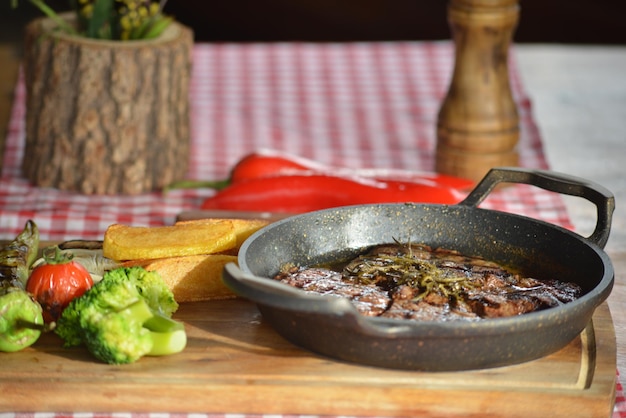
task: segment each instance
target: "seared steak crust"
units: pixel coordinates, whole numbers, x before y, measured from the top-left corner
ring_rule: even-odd
[[[344,280],[342,274],[325,268],[309,268],[303,269],[294,267],[281,274],[278,277],[282,282],[309,292],[326,295],[345,297],[351,300],[359,312],[368,316],[377,316],[382,314],[387,308],[391,301],[390,296],[384,291],[376,286],[362,285],[348,280]]]
[[[572,301],[580,296],[581,290],[578,285],[555,280],[542,281],[510,272],[496,263],[475,257],[468,257],[448,249],[433,249],[425,245],[408,245],[390,244],[378,246],[348,262],[340,271],[328,268],[291,266],[278,274],[275,279],[308,292],[349,298],[362,315],[416,320],[437,321],[460,320],[475,321],[484,318],[508,317],[548,308]]]

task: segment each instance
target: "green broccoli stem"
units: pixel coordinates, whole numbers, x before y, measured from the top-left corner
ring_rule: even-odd
[[[126,317],[131,318],[138,323],[144,324],[154,316],[154,314],[146,302],[142,299],[138,299],[129,305],[121,309],[119,312],[124,314]]]
[[[142,299],[134,303],[128,307],[128,314],[143,323],[143,327],[149,330],[152,338],[152,349],[146,354],[153,356],[161,356],[179,353],[185,348],[187,340],[183,323],[174,320],[151,310],[146,302]]]
[[[168,332],[155,332],[151,331],[151,335],[153,343],[152,349],[146,354],[150,356],[162,356],[169,355],[181,352],[185,348],[187,341],[186,333],[184,329],[179,329]]]
[[[151,331],[159,333],[166,333],[184,329],[184,327],[182,323],[172,319],[160,313],[152,312],[152,316],[147,320],[143,324],[143,326]]]

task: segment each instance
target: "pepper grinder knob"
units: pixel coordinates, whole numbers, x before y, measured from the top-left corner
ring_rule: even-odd
[[[439,111],[437,129],[436,171],[478,181],[494,166],[518,166],[518,154],[515,148],[519,139],[519,117],[510,86],[508,60],[509,47],[519,18],[519,0],[450,0],[448,7],[448,19],[455,47],[455,65],[449,89]]]

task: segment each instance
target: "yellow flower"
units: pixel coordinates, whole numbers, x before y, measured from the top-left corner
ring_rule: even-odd
[[[80,14],[84,17],[88,19],[92,17],[93,13],[93,4],[85,4],[80,10]]]
[[[127,16],[122,16],[119,22],[121,27],[124,31],[128,31],[132,28],[132,24],[129,17]]]

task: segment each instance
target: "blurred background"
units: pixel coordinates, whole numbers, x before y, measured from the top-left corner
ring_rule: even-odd
[[[313,41],[383,40],[428,40],[449,38],[449,31],[446,19],[446,0],[216,0],[169,0],[165,8],[167,12],[193,28],[199,41],[290,41],[294,40]],[[521,20],[515,35],[516,42],[626,44],[626,2],[622,0],[597,0],[592,2],[580,0],[521,0]],[[21,0],[18,10],[11,10],[9,1],[0,2],[0,41],[20,39],[23,24],[40,13],[25,0]],[[66,0],[47,1],[56,10],[63,10],[70,3]]]
[[[194,28],[198,39],[246,41],[251,40],[309,40],[313,41],[386,40],[425,40],[449,38],[449,30],[446,18],[447,1],[443,0],[244,0],[215,1],[171,0],[166,7],[170,13]],[[622,0],[598,0],[593,2],[572,0],[521,0],[521,20],[514,40],[520,42],[599,43],[626,43],[626,3]]]
[[[520,0],[520,19],[513,38],[521,72],[535,105],[535,113],[546,140],[546,150],[554,169],[589,177],[609,186],[615,186],[615,193],[626,192],[626,177],[621,166],[607,168],[606,159],[625,146],[622,104],[626,98],[626,9],[625,0]],[[447,18],[448,0],[168,0],[164,11],[194,29],[196,40],[208,42],[302,41],[325,42],[339,41],[432,40],[451,39]],[[32,19],[41,16],[41,12],[26,0],[19,0],[19,8],[12,9],[9,1],[0,1],[0,148],[4,142],[20,60],[24,25]],[[47,0],[54,10],[68,9],[70,2],[66,0]],[[587,219],[587,211],[581,217]]]
[[[196,41],[252,42],[257,41],[315,41],[436,40],[451,38],[446,15],[447,0],[212,0],[169,0],[165,8],[166,12],[194,29]],[[520,0],[521,10],[520,22],[514,35],[514,43],[525,43],[626,45],[626,0],[597,0],[593,2],[578,0]],[[12,96],[20,60],[24,25],[30,20],[42,14],[26,0],[20,0],[18,9],[12,9],[9,1],[0,1],[0,147],[4,140]],[[48,0],[48,4],[55,10],[68,9],[68,0]]]

